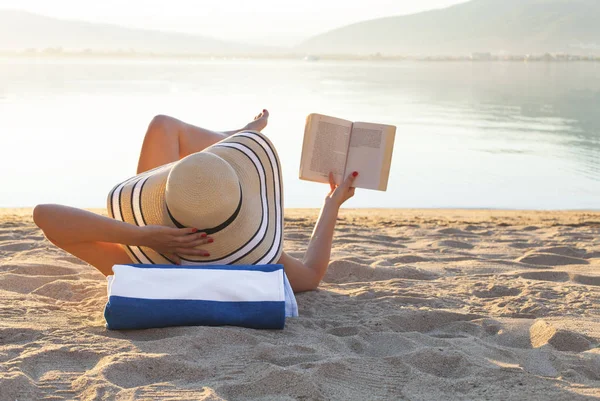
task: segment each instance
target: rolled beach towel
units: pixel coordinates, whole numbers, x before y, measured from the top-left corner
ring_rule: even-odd
[[[283,329],[286,317],[299,316],[296,300],[282,265],[181,265],[131,264],[113,266],[113,275],[108,277],[108,300],[104,312],[107,328],[116,330],[129,329],[140,329],[192,325],[229,325],[260,329]]]

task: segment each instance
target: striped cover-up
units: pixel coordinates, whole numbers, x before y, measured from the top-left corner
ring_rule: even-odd
[[[139,329],[191,325],[230,325],[261,329],[283,329],[286,317],[299,316],[296,300],[282,265],[180,265],[131,264],[113,266],[114,276],[108,276],[108,300],[104,312],[107,329]]]

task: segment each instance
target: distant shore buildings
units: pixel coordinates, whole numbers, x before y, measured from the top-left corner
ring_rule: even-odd
[[[139,52],[134,49],[98,50],[88,48],[84,49],[67,49],[60,47],[53,47],[40,49],[30,48],[19,51],[0,51],[0,57],[65,57],[98,58],[173,58],[196,59],[293,59],[313,62],[323,60],[360,60],[383,61],[419,61],[442,62],[462,61],[483,62],[557,62],[600,61],[600,55],[593,54],[587,55],[577,55],[565,53],[516,54],[484,52],[474,52],[468,55],[387,55],[379,52],[368,55],[348,54],[312,54],[289,52],[234,54],[176,53],[161,53]]]
[[[556,62],[579,61],[596,61],[600,60],[600,56],[590,55],[588,56],[574,55],[563,53],[553,53],[518,55],[505,54],[501,55],[496,55],[488,52],[486,53],[472,53],[470,59],[473,61],[513,61],[536,62]]]
[[[492,53],[488,52],[480,53],[482,52],[476,52],[471,54],[471,60],[476,61],[491,61],[492,59]]]

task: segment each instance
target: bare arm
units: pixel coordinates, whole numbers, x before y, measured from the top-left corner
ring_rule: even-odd
[[[308,248],[302,261],[296,259],[284,253],[283,253],[279,263],[283,263],[286,273],[294,291],[299,292],[316,289],[326,272],[330,259],[334,230],[340,206],[348,199],[354,195],[355,188],[351,186],[358,173],[354,173],[348,176],[342,185],[336,186],[333,180],[333,176],[330,173],[330,183],[331,191],[327,196],[318,218],[309,243]]]
[[[39,205],[34,209],[33,216],[35,222],[52,242],[67,245],[90,242],[101,242],[140,246],[146,246],[167,254],[178,260],[176,253],[192,255],[208,256],[206,251],[194,248],[212,240],[203,233],[199,233],[193,228],[186,228],[180,229],[157,226],[149,226],[139,227],[135,225],[119,221],[87,211],[71,207],[59,205]]]

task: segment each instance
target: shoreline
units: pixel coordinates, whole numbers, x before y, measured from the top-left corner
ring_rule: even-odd
[[[0,51],[0,58],[8,58],[38,60],[42,59],[89,60],[115,59],[122,60],[194,60],[227,61],[235,60],[240,61],[271,61],[276,60],[301,61],[311,63],[317,63],[323,61],[365,61],[388,62],[462,62],[485,63],[562,63],[600,62],[600,55],[594,54],[537,53],[528,55],[519,54],[509,55],[496,55],[492,54],[483,57],[470,55],[424,55],[420,56],[404,55],[358,54],[318,54],[296,53],[264,54],[257,53],[251,54],[196,54],[192,53],[170,54],[119,51],[109,52],[79,52],[57,51],[53,49],[41,49],[34,52],[23,51],[19,52]]]
[[[458,208],[454,207],[444,208],[414,208],[367,207],[363,208],[342,208],[341,211],[352,212],[398,212],[400,211],[434,213],[438,212],[442,213],[451,212],[462,212],[466,213],[475,212],[508,213],[563,213],[567,214],[574,213],[587,213],[600,215],[600,209],[517,209],[495,208]],[[6,213],[16,211],[19,213],[28,213],[33,211],[34,207],[27,206],[25,207],[0,207],[0,213]],[[321,207],[286,207],[284,211],[296,212],[317,210]],[[84,207],[81,209],[97,212],[106,209],[98,207]]]

